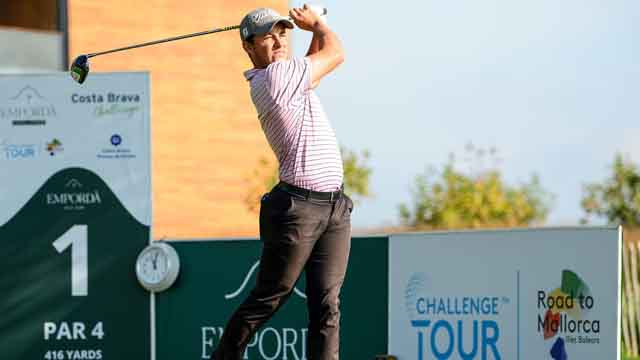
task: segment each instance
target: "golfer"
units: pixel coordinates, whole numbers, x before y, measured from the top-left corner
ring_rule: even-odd
[[[270,9],[262,8],[250,12],[241,20],[240,31],[243,47],[255,67],[244,74],[250,85],[252,99],[265,135],[279,162],[279,183],[268,193],[262,197],[260,212],[260,235],[263,247],[255,287],[229,319],[219,344],[213,355],[214,360],[242,360],[247,345],[257,330],[270,319],[289,297],[301,272],[306,270],[306,290],[309,318],[308,329],[307,358],[311,360],[339,359],[340,291],[346,272],[350,247],[352,200],[343,193],[343,169],[341,155],[334,131],[314,91],[321,79],[343,62],[344,54],[337,36],[318,15],[306,6],[288,12],[294,23]],[[294,27],[293,23],[303,30],[311,32],[313,36],[306,57],[289,59],[289,43],[288,30]]]

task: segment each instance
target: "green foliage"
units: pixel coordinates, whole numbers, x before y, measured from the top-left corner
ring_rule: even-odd
[[[370,152],[364,149],[359,155],[353,151],[341,148],[342,158],[343,159],[345,192],[357,202],[360,199],[370,197],[369,183],[372,172],[372,169],[367,165],[370,158]]]
[[[341,148],[344,172],[344,180],[345,192],[356,201],[372,196],[369,189],[369,183],[372,170],[368,164],[370,158],[370,154],[366,149],[359,154],[353,151]],[[255,213],[259,212],[260,199],[263,194],[267,192],[279,182],[278,166],[276,158],[269,158],[261,157],[258,165],[245,180],[248,184],[248,191],[244,200],[248,210]]]
[[[633,357],[628,355],[623,352],[621,354],[621,359],[624,360],[640,360],[640,357]]]
[[[552,197],[541,187],[538,177],[533,174],[530,181],[519,186],[509,186],[503,182],[499,169],[482,169],[465,174],[455,168],[455,158],[452,154],[439,175],[432,169],[416,177],[414,186],[411,190],[413,199],[412,210],[405,204],[400,205],[400,218],[404,225],[416,229],[450,229],[528,226],[545,220],[548,213]],[[473,156],[474,165],[482,164],[487,152],[481,149],[477,151],[472,145],[467,145],[467,152]],[[495,150],[491,149],[489,154],[495,158]]]
[[[623,159],[622,155],[616,154],[612,168],[612,172],[609,178],[600,183],[593,183],[584,185],[583,197],[581,203],[582,208],[587,214],[583,221],[588,223],[590,216],[605,217],[610,224],[620,224],[632,227],[640,226],[640,173],[638,167],[630,161]]]

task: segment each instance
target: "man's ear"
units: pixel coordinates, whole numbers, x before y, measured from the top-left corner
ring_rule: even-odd
[[[254,44],[250,42],[246,41],[244,41],[242,42],[243,48],[247,53],[252,55],[254,52]]]
[[[254,66],[256,65],[254,58],[255,54],[255,44],[251,41],[242,41],[242,44],[243,48],[247,54],[251,61]]]

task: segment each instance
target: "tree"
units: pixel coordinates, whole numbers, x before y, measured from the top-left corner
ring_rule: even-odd
[[[612,172],[609,178],[600,183],[594,183],[586,184],[583,189],[583,196],[581,201],[581,205],[587,216],[582,220],[586,224],[592,216],[601,217],[606,218],[609,224],[619,224],[632,227],[636,227],[640,225],[640,172],[637,166],[629,160],[625,160],[621,154],[616,154],[612,167]]]
[[[401,221],[406,226],[416,229],[445,229],[511,227],[527,226],[545,221],[553,197],[541,187],[538,177],[534,173],[529,181],[518,186],[510,186],[502,180],[500,171],[495,168],[484,168],[483,164],[488,152],[483,149],[477,149],[470,144],[466,148],[471,167],[468,174],[456,169],[455,157],[452,153],[440,174],[431,168],[416,177],[412,193],[412,210],[405,204],[401,204],[399,208]],[[496,150],[492,148],[488,153],[496,161]]]
[[[344,180],[345,192],[357,202],[364,198],[372,196],[369,189],[369,183],[372,170],[368,164],[370,158],[370,154],[366,149],[359,154],[353,151],[341,148],[344,172]],[[278,165],[275,158],[271,158],[261,157],[259,161],[258,165],[246,180],[249,189],[244,201],[247,208],[250,212],[258,213],[259,209],[261,196],[275,186],[279,180],[278,169]]]

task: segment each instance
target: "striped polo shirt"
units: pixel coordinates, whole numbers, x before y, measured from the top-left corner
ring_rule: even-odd
[[[308,57],[270,63],[265,69],[252,69],[245,72],[245,77],[250,83],[252,100],[256,108],[261,125],[267,139],[279,162],[279,174],[280,180],[296,186],[315,191],[334,191],[340,188],[343,181],[343,166],[340,152],[335,133],[315,93],[311,88],[311,73],[312,63]]]

